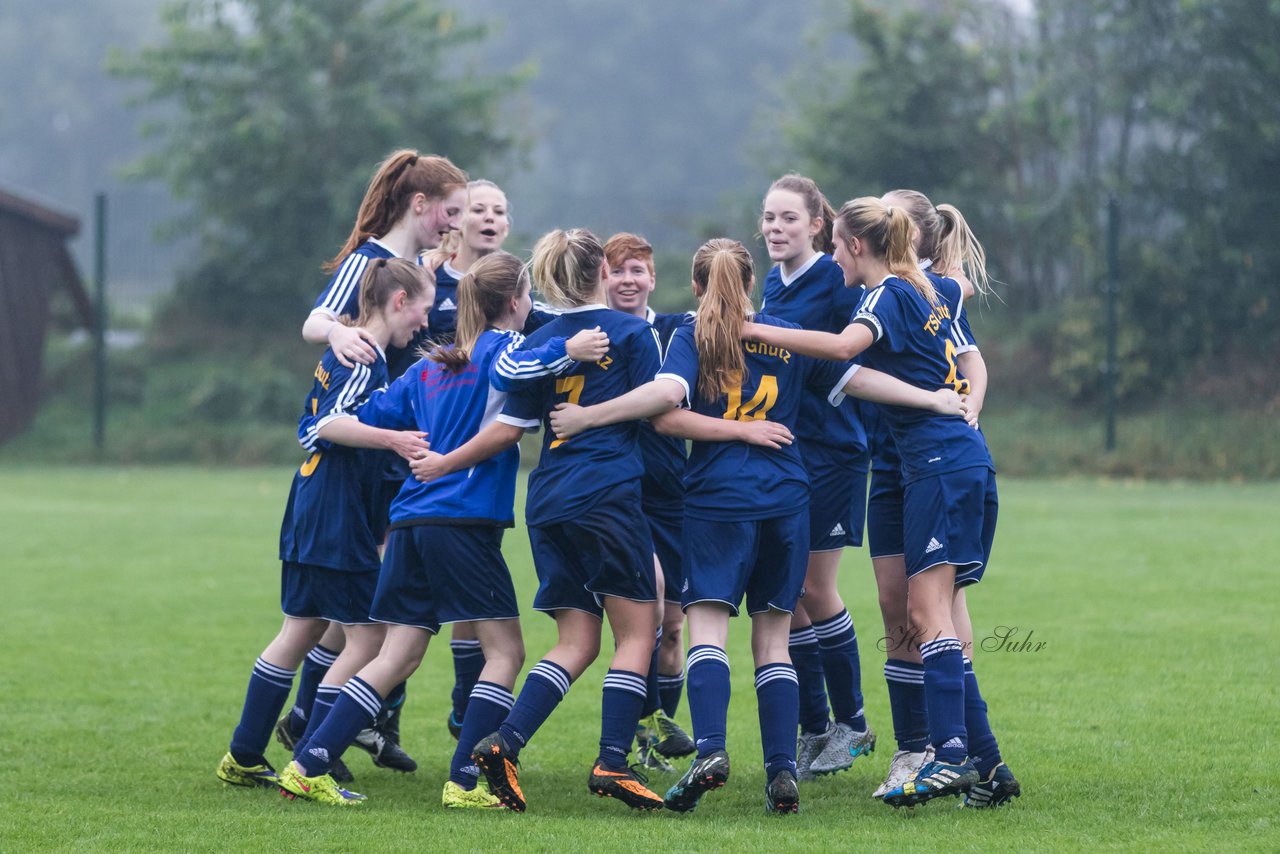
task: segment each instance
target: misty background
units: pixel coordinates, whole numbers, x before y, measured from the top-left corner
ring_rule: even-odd
[[[997,295],[967,306],[993,378],[984,424],[1002,472],[1204,477],[1280,477],[1280,384],[1271,368],[1280,352],[1280,298],[1271,273],[1280,263],[1280,8],[1263,0],[1085,0],[1065,5],[1041,0],[797,0],[787,4],[598,0],[312,0],[76,0],[9,0],[0,11],[0,188],[81,218],[72,248],[86,283],[92,272],[93,195],[107,193],[109,324],[136,345],[111,351],[111,460],[285,461],[298,454],[290,430],[316,354],[297,334],[378,160],[398,146],[446,154],[471,174],[501,183],[513,207],[512,251],[523,253],[550,227],[642,232],[657,248],[659,310],[689,307],[688,260],[703,239],[725,235],[748,242],[765,272],[755,221],[768,183],[792,169],[815,177],[832,202],[907,186],[960,207],[985,245]],[[69,311],[56,307],[43,380],[44,405],[34,427],[0,454],[25,458],[88,459],[84,341]],[[1119,447],[1104,449],[1103,424],[1109,382],[1119,409]],[[1117,360],[1108,366],[1106,314],[1114,263]],[[1117,256],[1107,258],[1109,201],[1120,213]]]

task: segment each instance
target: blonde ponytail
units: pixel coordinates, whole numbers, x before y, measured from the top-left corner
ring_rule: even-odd
[[[697,385],[703,400],[712,401],[740,386],[745,368],[745,359],[741,339],[742,324],[752,313],[750,293],[754,278],[752,258],[743,245],[737,241],[721,238],[708,241],[695,253],[692,275],[701,292],[695,330],[695,341],[698,352],[699,372]]]

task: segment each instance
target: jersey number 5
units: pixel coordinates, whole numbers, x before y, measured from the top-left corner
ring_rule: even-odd
[[[567,403],[575,405],[579,404],[580,397],[585,385],[585,375],[573,375],[556,380],[555,390],[557,394],[567,394]],[[555,449],[569,440],[557,438],[550,443],[549,449]]]
[[[768,412],[776,403],[778,396],[778,387],[776,375],[762,375],[756,393],[744,406],[742,402],[742,390],[740,384],[735,384],[733,390],[729,392],[726,412],[722,417],[726,420],[735,420],[745,422],[756,420],[765,420]]]

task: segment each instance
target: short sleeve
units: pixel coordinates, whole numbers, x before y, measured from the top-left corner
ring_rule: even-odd
[[[311,313],[322,313],[335,319],[344,315],[354,317],[359,314],[358,308],[359,286],[369,260],[365,254],[354,252],[345,258],[314,305]]]
[[[951,336],[955,349],[956,355],[961,355],[968,352],[978,351],[979,347],[970,330],[967,315],[961,302],[957,310],[957,316],[951,327]]]
[[[661,368],[662,349],[659,332],[647,323],[644,328],[636,333],[634,339],[634,352],[628,360],[628,377],[631,388],[636,388],[652,380]]]
[[[870,329],[873,335],[873,342],[878,342],[889,331],[898,327],[901,322],[901,309],[894,293],[889,287],[882,285],[867,291],[859,303],[850,321],[852,323],[862,323]]]
[[[859,365],[850,361],[842,362],[804,357],[799,357],[804,359],[806,386],[812,391],[823,396],[834,406],[839,406],[845,399],[844,387],[859,369]]]
[[[681,384],[684,390],[686,400],[692,402],[698,374],[698,355],[693,332],[694,328],[691,323],[680,327],[675,332],[668,346],[665,359],[655,377],[675,380]]]
[[[535,431],[540,427],[549,380],[544,379],[539,381],[523,384],[517,389],[509,393],[501,411],[496,420],[502,423],[522,428],[529,431]]]

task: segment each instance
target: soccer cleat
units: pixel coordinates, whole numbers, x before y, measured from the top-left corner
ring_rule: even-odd
[[[799,812],[799,792],[796,778],[787,769],[778,772],[765,788],[766,800],[766,812],[774,814],[793,814]]]
[[[258,765],[244,766],[237,763],[229,751],[220,762],[215,772],[218,778],[229,784],[244,787],[265,787],[270,788],[278,785],[279,776],[269,763],[264,762]]]
[[[448,716],[447,723],[447,727],[450,734],[456,741],[460,739],[462,728],[462,721],[456,720],[454,711],[452,709]]]
[[[647,788],[644,781],[630,767],[619,772],[605,768],[597,762],[593,767],[588,780],[588,790],[600,797],[616,798],[633,809],[658,810],[663,808],[664,803],[661,797]]]
[[[354,775],[341,757],[331,760],[329,774],[337,783],[347,783],[355,781]]]
[[[874,751],[876,740],[875,734],[869,727],[864,731],[855,731],[846,723],[838,722],[828,730],[828,739],[823,749],[811,762],[810,769],[814,775],[832,774],[848,769],[857,757],[868,754]]]
[[[973,784],[979,782],[977,770],[967,758],[962,763],[950,764],[935,760],[925,763],[912,778],[885,794],[882,801],[894,807],[911,806],[936,798],[947,796],[958,796],[968,791]]]
[[[473,749],[472,758],[485,776],[491,794],[499,799],[502,805],[516,812],[523,812],[526,808],[526,803],[518,782],[518,761],[504,745],[500,735],[496,732],[478,742]]]
[[[500,800],[478,785],[471,790],[467,790],[451,780],[447,780],[444,785],[442,800],[443,806],[448,809],[503,809],[503,804]]]
[[[407,773],[416,771],[418,766],[415,760],[411,757],[394,741],[378,728],[366,728],[356,735],[353,744],[367,752],[376,766]]]
[[[704,793],[724,786],[728,782],[730,771],[729,755],[723,750],[718,750],[704,756],[695,758],[686,773],[665,793],[664,804],[668,809],[678,812],[690,812],[697,807]]]
[[[898,750],[893,756],[885,781],[873,792],[872,797],[879,800],[890,791],[899,787],[914,775],[928,759],[927,751],[913,752]]]
[[[802,731],[799,736],[797,743],[796,758],[798,781],[809,781],[817,778],[811,767],[813,762],[823,751],[834,728],[829,725],[823,733],[810,733]]]
[[[663,773],[675,773],[676,769],[656,748],[656,743],[654,739],[641,734],[638,728],[636,752],[639,767]]]
[[[988,779],[976,782],[969,789],[961,805],[966,808],[995,808],[1007,803],[1013,798],[1020,796],[1020,784],[1005,763],[1000,763],[992,772]]]
[[[291,728],[291,714],[286,714],[277,721],[274,731],[276,740],[292,754],[295,748],[300,735],[295,735]]]
[[[696,745],[687,733],[660,708],[651,715],[641,720],[637,728],[637,740],[643,733],[655,750],[664,757],[675,758],[687,756],[696,752]]]
[[[349,791],[337,785],[333,778],[328,774],[311,777],[304,776],[296,762],[291,762],[280,773],[278,783],[282,796],[292,800],[298,798],[333,806],[356,806],[362,804],[366,799],[364,795]]]

